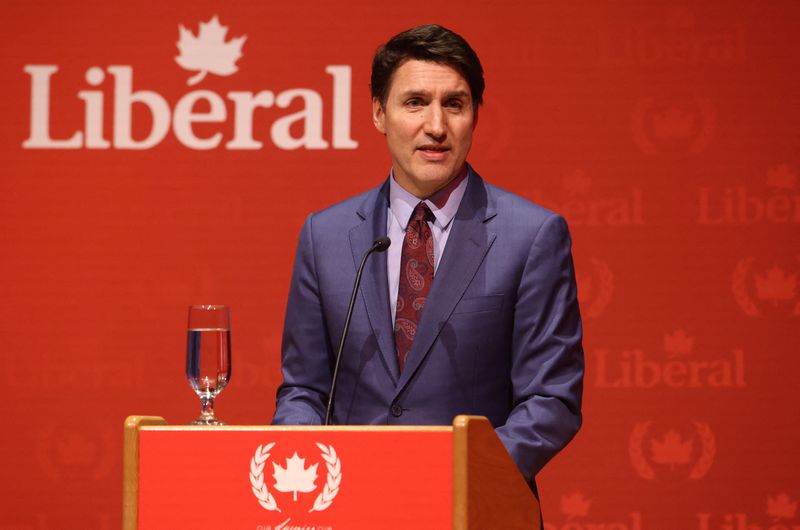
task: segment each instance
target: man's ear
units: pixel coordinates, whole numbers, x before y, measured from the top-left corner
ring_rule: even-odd
[[[477,105],[473,105],[473,122],[472,126],[473,132],[476,128],[478,123],[479,114]]]
[[[386,134],[385,119],[385,110],[379,98],[373,96],[372,103],[372,107],[373,123],[376,129],[381,133],[385,135]]]

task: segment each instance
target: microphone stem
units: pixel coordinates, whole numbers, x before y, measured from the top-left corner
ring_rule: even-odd
[[[347,312],[342,335],[336,356],[329,399],[327,405],[324,425],[328,426],[331,420],[337,380],[341,357],[348,332],[349,332],[350,323],[364,267],[369,256],[379,247],[374,244],[364,255],[357,271],[357,274]]]

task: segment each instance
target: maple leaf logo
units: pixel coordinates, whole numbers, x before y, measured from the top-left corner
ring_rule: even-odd
[[[671,471],[678,464],[686,464],[690,462],[693,442],[691,438],[685,441],[682,438],[675,430],[669,430],[660,441],[656,440],[651,440],[651,444],[652,458],[653,462],[660,464],[669,464]]]
[[[591,177],[587,177],[583,169],[576,169],[570,172],[566,173],[562,176],[561,186],[571,195],[584,194],[589,192],[591,187],[592,182]]]
[[[671,334],[664,335],[664,348],[670,357],[681,355],[686,355],[691,354],[694,344],[694,338],[688,336],[686,332],[683,328],[680,328]]]
[[[691,137],[694,133],[695,117],[691,114],[680,109],[674,106],[672,106],[662,112],[655,113],[653,120],[654,135],[658,138],[663,139],[683,139]]]
[[[756,274],[755,279],[758,299],[767,300],[772,300],[774,304],[779,300],[789,300],[794,297],[797,279],[795,274],[787,276],[786,272],[777,266],[774,266],[767,271],[765,275]]]
[[[797,175],[792,170],[788,164],[783,163],[768,170],[767,177],[767,185],[776,189],[790,189],[794,188],[797,182]]]
[[[180,52],[179,56],[175,57],[176,62],[184,69],[199,72],[187,80],[187,84],[191,86],[200,82],[209,72],[221,76],[229,76],[239,70],[235,63],[242,56],[241,49],[247,37],[241,36],[225,41],[228,28],[219,23],[218,17],[214,15],[208,23],[199,23],[199,30],[196,38],[193,33],[182,25],[179,25],[179,40],[176,44]]]
[[[796,513],[798,505],[798,501],[792,502],[786,493],[782,493],[774,497],[769,496],[767,500],[767,514],[775,518],[776,521],[782,518],[792,519]]]
[[[306,493],[315,490],[317,486],[314,483],[317,477],[317,463],[305,469],[305,459],[298,456],[296,451],[293,456],[286,459],[286,467],[273,463],[274,472],[273,476],[276,480],[275,489],[281,492],[293,492],[293,501],[297,502],[297,492]]]
[[[577,491],[568,496],[565,495],[561,497],[560,504],[560,511],[567,516],[570,520],[575,517],[582,517],[588,515],[588,510],[591,504],[591,500],[585,499],[581,493]]]

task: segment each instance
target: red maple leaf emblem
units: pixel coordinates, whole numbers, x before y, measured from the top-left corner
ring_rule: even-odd
[[[679,328],[671,334],[664,334],[664,349],[670,356],[685,355],[691,354],[694,346],[694,338],[689,336],[683,328]]]
[[[795,187],[797,180],[797,175],[792,170],[788,164],[784,163],[769,169],[767,175],[767,185],[776,189],[791,189]]]
[[[564,190],[571,195],[584,194],[590,191],[592,183],[591,177],[587,177],[583,169],[576,169],[567,173],[562,176],[561,184]]]
[[[689,138],[694,134],[695,124],[695,116],[674,106],[673,105],[661,112],[656,112],[653,117],[653,130],[655,138],[666,139],[684,139]]]
[[[789,275],[782,269],[777,266],[773,266],[764,274],[756,274],[755,281],[758,299],[766,300],[770,300],[776,303],[780,300],[790,300],[794,297],[797,279],[796,274]]]
[[[785,518],[790,519],[795,517],[798,505],[798,501],[792,502],[787,493],[782,493],[774,497],[769,496],[767,500],[767,514],[775,518],[776,522],[778,519]]]
[[[669,465],[670,469],[674,469],[674,465],[687,464],[691,461],[691,457],[693,442],[691,438],[684,441],[680,434],[673,430],[669,430],[660,441],[655,439],[651,441],[652,461],[655,463]]]
[[[587,515],[592,500],[585,499],[581,493],[577,491],[568,496],[565,495],[561,497],[560,504],[560,511],[570,519],[577,517],[582,517]]]

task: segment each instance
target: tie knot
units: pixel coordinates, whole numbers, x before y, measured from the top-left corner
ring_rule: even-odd
[[[410,222],[419,221],[429,221],[432,217],[432,213],[428,206],[425,202],[420,202],[415,208],[411,216]]]

